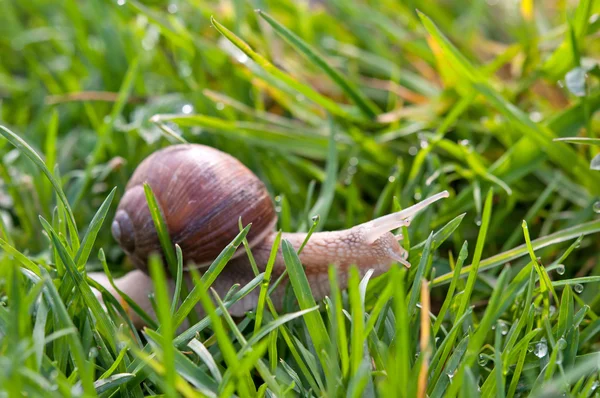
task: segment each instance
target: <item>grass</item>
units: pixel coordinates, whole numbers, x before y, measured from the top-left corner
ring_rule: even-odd
[[[600,138],[599,1],[355,1],[113,1],[27,1],[3,1],[0,17],[0,328],[0,396],[349,396],[497,396],[597,396],[600,392],[600,219],[600,156],[597,148]],[[146,194],[169,263],[153,256],[149,266],[156,319],[150,319],[135,302],[108,297],[105,309],[91,291],[100,287],[86,273],[101,270],[114,279],[134,268],[110,234],[109,225],[129,177],[142,159],[159,148],[182,142],[204,143],[235,155],[265,181],[279,213],[278,230],[308,232],[346,228],[405,207],[444,189],[452,196],[420,214],[403,232],[412,268],[394,267],[378,278],[349,269],[347,288],[329,271],[330,295],[316,302],[297,253],[282,234],[272,249],[281,248],[290,282],[287,301],[298,305],[278,314],[269,296],[274,258],[250,283],[219,298],[210,287],[240,244],[247,248],[247,225],[202,274],[193,273],[194,289],[182,283],[182,248],[171,245],[160,209],[148,185]],[[226,309],[255,289],[261,293],[257,310],[234,320]],[[139,313],[149,326],[136,331],[130,318],[131,310]],[[164,278],[168,268],[177,277],[175,294],[171,296]],[[200,318],[192,309],[201,305],[207,314]]]

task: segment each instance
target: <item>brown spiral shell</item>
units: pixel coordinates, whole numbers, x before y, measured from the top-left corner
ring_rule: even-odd
[[[211,263],[239,232],[238,218],[241,217],[243,225],[253,223],[247,237],[251,247],[272,232],[277,219],[275,209],[265,185],[250,170],[234,157],[211,147],[197,144],[172,145],[153,153],[140,163],[127,185],[125,193],[119,204],[112,225],[113,236],[138,268],[146,271],[148,255],[153,252],[162,253],[160,244],[145,197],[143,185],[146,181],[153,190],[166,222],[172,243],[180,246],[184,255],[184,264],[191,262],[198,266],[204,266]]]

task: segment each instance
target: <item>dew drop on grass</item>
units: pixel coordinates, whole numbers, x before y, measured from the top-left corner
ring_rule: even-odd
[[[565,271],[565,266],[563,264],[559,264],[556,269],[556,272],[560,275],[564,275]]]
[[[455,375],[456,371],[450,371],[452,372],[448,372],[447,375],[450,381],[451,383],[453,379],[453,378]]]
[[[126,1],[124,0],[117,0],[117,5],[122,6],[126,4]]]
[[[474,221],[477,226],[481,226],[482,223],[481,216],[477,215],[479,216],[476,216],[475,221]]]
[[[190,104],[186,104],[182,106],[182,113],[185,114],[191,114],[194,110],[193,106]]]
[[[192,72],[192,69],[188,61],[182,61],[179,65],[179,69],[181,74],[183,77],[187,77],[191,76]]]
[[[536,111],[532,112],[529,115],[530,120],[531,120],[536,123],[541,121],[543,117],[541,113]]]
[[[574,291],[577,293],[582,293],[584,289],[584,286],[581,284],[575,284],[573,287]]]
[[[168,5],[167,9],[169,13],[174,14],[178,11],[178,7],[177,4],[173,3],[172,3]]]
[[[589,390],[594,391],[599,387],[600,387],[600,381],[596,380],[598,381],[596,381],[591,385],[591,389]]]
[[[225,106],[222,102],[218,102],[216,105],[216,109],[218,110],[222,110],[226,107]]]
[[[464,139],[459,141],[459,144],[466,147],[467,146],[471,143],[470,142],[468,139]]]
[[[509,330],[508,325],[503,322],[502,322],[498,324],[502,335],[507,335]]]
[[[557,342],[557,347],[559,350],[563,350],[567,347],[567,343],[565,339],[561,337]]]
[[[538,358],[542,358],[547,355],[548,351],[546,340],[543,338],[540,342],[536,344],[533,352]]]
[[[487,358],[482,354],[481,355],[480,353],[478,362],[480,366],[486,366],[488,362]]]
[[[534,345],[533,344],[529,344],[528,347],[527,351],[531,353],[532,351],[533,353],[534,347]]]
[[[389,182],[392,183],[395,181],[396,177],[394,176],[389,176],[388,179]]]
[[[98,351],[96,347],[92,347],[89,352],[89,359],[92,359],[97,357],[98,355]]]
[[[411,146],[408,151],[409,155],[414,156],[418,153],[418,148],[415,146]]]

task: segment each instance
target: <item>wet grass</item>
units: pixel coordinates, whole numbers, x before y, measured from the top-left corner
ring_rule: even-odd
[[[600,88],[600,4],[591,0],[555,2],[377,1],[172,1],[9,1],[3,1],[0,16],[0,281],[0,395],[5,396],[376,396],[597,396],[600,384],[600,243],[600,161],[598,157]],[[155,257],[149,263],[156,319],[149,319],[135,303],[107,298],[107,311],[94,296],[88,272],[105,271],[115,278],[134,268],[111,236],[109,225],[129,177],[142,159],[159,148],[184,141],[211,145],[239,158],[265,182],[279,212],[278,228],[284,232],[342,229],[403,208],[444,189],[451,197],[422,212],[403,233],[412,268],[394,267],[377,279],[350,269],[347,289],[340,289],[336,274],[330,272],[331,295],[315,302],[297,252],[285,239],[274,242],[284,254],[290,299],[298,304],[291,312],[276,313],[268,294],[274,283],[270,268],[226,297],[215,297],[208,288],[239,246],[246,246],[247,226],[202,275],[194,275],[196,286],[190,291],[181,283],[172,296],[164,280],[167,267],[173,276],[182,272],[181,247],[171,246],[150,188],[145,192],[167,254],[167,265]],[[254,289],[260,291],[259,307],[242,319],[231,319],[226,309]],[[135,331],[129,311],[141,312],[150,327]],[[202,305],[208,315],[199,319],[192,308]],[[186,319],[191,326],[182,332],[179,327]]]

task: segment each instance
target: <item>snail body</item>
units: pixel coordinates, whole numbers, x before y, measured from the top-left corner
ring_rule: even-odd
[[[181,246],[185,265],[201,269],[208,266],[239,233],[238,221],[240,217],[244,226],[253,223],[247,237],[252,254],[261,272],[267,263],[276,235],[277,214],[265,184],[237,159],[214,148],[197,144],[183,144],[171,146],[153,153],[139,164],[127,185],[111,227],[113,235],[123,250],[139,269],[116,281],[117,286],[134,300],[146,302],[153,286],[146,269],[148,257],[153,252],[161,253],[160,243],[146,201],[143,186],[145,182],[152,188],[164,217],[172,243]],[[356,265],[362,274],[372,268],[376,277],[398,262],[410,268],[407,251],[398,243],[402,236],[395,236],[391,231],[403,226],[408,226],[416,213],[439,199],[448,197],[448,191],[443,191],[399,212],[383,216],[345,230],[313,233],[299,256],[316,300],[322,299],[329,292],[328,271],[330,265],[336,265],[342,289],[346,286],[346,272],[351,265]],[[244,249],[240,247],[211,286],[222,298],[235,283],[243,286],[255,277]],[[259,289],[255,290],[228,309],[233,316],[240,316],[255,307]],[[306,233],[282,233],[282,240],[286,240],[297,250],[305,240]],[[280,247],[273,269],[273,278],[279,276],[286,269]],[[276,307],[282,308],[285,282],[272,292],[271,297]],[[186,283],[193,285],[190,276],[186,274]],[[112,294],[117,293],[109,287]]]

